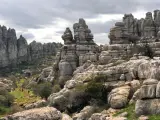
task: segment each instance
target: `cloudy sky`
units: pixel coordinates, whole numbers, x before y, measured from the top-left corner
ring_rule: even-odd
[[[92,31],[95,37],[95,41],[100,44],[104,44],[109,42],[108,35],[109,29],[113,26],[116,21],[121,21],[124,13],[132,13],[137,18],[144,17],[146,12],[149,11],[153,12],[153,10],[158,9],[160,5],[160,0],[0,0],[0,24],[11,28],[15,28],[17,32],[17,38],[21,34],[27,38],[28,42],[35,40],[43,43],[46,42],[62,42],[61,37],[66,27],[72,28],[73,23],[77,22],[79,18],[84,18],[86,21],[89,27]]]

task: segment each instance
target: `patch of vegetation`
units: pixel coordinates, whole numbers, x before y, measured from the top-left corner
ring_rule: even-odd
[[[130,104],[132,105],[129,105],[125,108],[120,110],[120,111],[113,115],[116,116],[117,116],[124,112],[127,112],[128,113],[127,118],[127,120],[137,120],[138,118],[135,113],[135,104]]]
[[[115,114],[114,115],[115,117],[121,114],[122,113],[127,112],[128,113],[127,120],[138,120],[138,118],[135,113],[135,104],[130,104],[132,105],[128,105],[126,108],[122,109]],[[149,120],[160,120],[160,115],[149,115]]]
[[[34,94],[32,91],[25,89],[21,88],[17,88],[13,91],[11,91],[11,93],[15,98],[14,103],[19,105],[20,106],[27,105],[25,104],[30,104],[39,100],[40,100],[40,97],[39,97],[35,95]]]
[[[5,107],[7,106],[0,105],[0,117],[2,117],[9,113],[10,113],[11,110],[10,107]]]
[[[32,89],[34,92],[36,94],[40,96],[42,97],[40,98],[44,98],[47,99],[52,92],[53,88],[52,90],[52,84],[48,82],[43,83],[38,84],[34,87],[32,87]]]
[[[14,98],[14,103],[20,106],[21,106],[35,102],[41,99],[39,98],[41,97],[36,96],[31,90],[25,89],[24,84],[25,86],[25,82],[26,80],[25,79],[21,79],[18,81],[16,81],[16,86],[18,87],[14,89],[14,90],[10,92],[11,94],[12,95],[13,95],[15,99]]]
[[[75,90],[80,91],[82,91],[88,94],[91,98],[98,99],[102,100],[102,101],[106,102],[107,98],[107,93],[108,91],[105,86],[104,83],[106,81],[107,77],[106,75],[98,74],[96,75],[94,75],[88,78],[87,78],[89,82],[85,84],[77,86],[75,89]]]
[[[5,114],[9,113],[10,112],[10,108],[13,103],[14,99],[14,98],[7,90],[1,89],[0,90],[0,117]]]
[[[160,120],[160,115],[151,115],[150,117],[149,115],[149,120]]]
[[[60,85],[56,84],[55,86],[54,84],[53,91],[51,92],[55,93],[59,92],[61,89]]]

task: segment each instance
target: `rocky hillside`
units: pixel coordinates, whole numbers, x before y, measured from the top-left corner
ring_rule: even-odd
[[[17,111],[5,116],[2,120],[19,120],[23,119],[28,120],[44,119],[49,120],[160,120],[160,55],[159,49],[160,41],[159,32],[157,28],[158,24],[156,23],[160,18],[160,11],[154,11],[154,20],[152,17],[152,13],[147,13],[145,19],[137,20],[131,14],[127,15],[124,15],[123,22],[116,23],[114,28],[110,31],[110,45],[97,46],[93,40],[94,37],[84,19],[79,19],[79,22],[73,25],[74,34],[72,34],[71,30],[67,27],[62,37],[64,41],[64,45],[57,54],[55,64],[44,69],[43,69],[41,74],[30,79],[26,78],[17,82],[16,83],[17,88],[9,93],[13,94],[16,98],[14,104],[19,105],[22,110]],[[8,100],[10,104],[7,106],[12,106],[13,104],[7,96],[6,100]],[[0,87],[8,83],[3,81]],[[29,47],[34,46],[34,42]],[[136,26],[132,26],[132,24],[136,24]],[[139,30],[141,30],[141,34],[139,34]],[[2,96],[6,96],[1,92]],[[139,29],[138,25],[142,26]],[[40,48],[38,44],[37,49]],[[6,103],[3,99],[4,105]]]
[[[46,56],[48,56],[55,55],[58,50],[61,46],[61,44],[53,43],[55,42],[51,43],[42,44],[35,41],[31,42],[33,43],[28,44],[26,39],[21,35],[20,38],[17,39],[16,35],[16,31],[13,29],[8,29],[4,26],[0,27],[0,68],[11,67],[15,67],[19,64],[27,62],[33,62],[37,60]]]

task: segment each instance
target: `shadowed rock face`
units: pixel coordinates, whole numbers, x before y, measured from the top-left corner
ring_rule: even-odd
[[[25,38],[21,35],[19,39],[17,39],[16,35],[16,31],[13,29],[8,29],[4,26],[0,27],[0,68],[11,67],[15,67],[19,64],[25,62],[35,61],[41,58],[46,57],[50,55],[55,55],[57,51],[61,46],[62,45],[54,43],[50,43],[42,44],[35,41],[34,41],[28,45],[28,44]]]

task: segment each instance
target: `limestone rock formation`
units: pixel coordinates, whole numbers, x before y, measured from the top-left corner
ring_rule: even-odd
[[[22,63],[33,62],[39,59],[49,56],[55,55],[60,47],[61,47],[61,44],[57,43],[46,43],[44,44],[38,43],[35,41],[34,41],[28,45],[27,41],[21,34],[19,39],[17,39],[16,32],[14,29],[8,29],[4,26],[0,27],[0,68],[4,68],[8,67],[9,68],[18,67],[16,66]]]
[[[55,73],[57,76],[61,85],[64,85],[65,82],[72,77],[73,73],[76,69],[78,67],[82,65],[89,60],[93,62],[96,62],[98,59],[98,57],[96,53],[98,52],[97,50],[98,46],[94,43],[93,39],[93,35],[87,25],[84,19],[80,18],[78,23],[76,23],[73,25],[74,35],[72,35],[71,29],[67,28],[62,36],[62,38],[64,41],[64,46],[62,47],[60,52],[58,56],[57,57],[57,61],[54,67],[55,68],[57,72]]]
[[[7,51],[8,55],[9,65],[11,65],[12,67],[12,65],[15,66],[16,66],[17,62],[17,40],[16,33],[14,29],[8,29],[7,34],[7,46],[6,44],[7,48]]]
[[[157,76],[160,70],[159,67],[159,60],[154,60],[148,59],[146,61],[145,57],[140,57],[142,58],[137,58],[137,60],[130,60],[127,62],[123,62],[113,65],[115,64],[99,65],[95,65],[91,63],[86,66],[86,67],[82,66],[78,67],[76,71],[75,71],[71,80],[67,81],[64,87],[60,92],[51,94],[48,100],[51,106],[58,107],[59,110],[62,110],[69,109],[69,106],[74,106],[75,104],[74,102],[70,102],[71,99],[72,101],[77,100],[72,96],[75,95],[75,94],[79,96],[80,94],[79,100],[82,99],[87,98],[84,93],[82,94],[79,92],[75,92],[76,87],[80,85],[85,85],[90,83],[93,79],[87,79],[90,78],[94,78],[94,76],[105,78],[104,80],[104,84],[105,84],[107,88],[112,88],[109,94],[107,95],[106,93],[106,101],[107,99],[109,105],[114,108],[123,108],[127,105],[134,95],[135,92],[139,89],[141,84],[140,84],[144,79],[148,81],[144,81],[144,84],[148,84],[151,79],[159,79],[159,76]],[[149,86],[145,93],[148,93],[145,95],[152,95],[152,90],[151,92]],[[143,69],[146,68],[144,72],[150,74],[136,74],[138,73],[142,73],[142,66],[143,64]],[[76,102],[76,105],[80,105],[85,101],[79,101],[81,102]],[[156,95],[156,91],[153,91],[155,96]],[[147,68],[149,64],[150,68],[148,70]],[[155,69],[157,74],[155,74],[154,68]],[[157,67],[155,68],[156,63]],[[156,86],[156,84],[153,85]],[[123,80],[122,78],[123,75]]]
[[[18,56],[17,54],[18,58],[18,63],[25,62],[28,58],[27,52],[28,46],[28,44],[25,38],[21,35],[19,39],[17,41],[17,46],[18,54],[17,52]]]
[[[28,48],[29,56],[29,61],[33,61],[32,60],[34,61],[38,59],[43,57],[43,45],[41,43],[34,41],[30,43]]]
[[[159,31],[159,25],[160,15],[159,10],[155,10],[154,13],[154,17],[153,17],[151,12],[147,12],[146,15],[145,19],[143,18],[139,20],[135,18],[134,17],[132,14],[125,14],[123,18],[123,22],[117,22],[115,25],[115,27],[111,28],[109,36],[110,40],[110,44],[129,44],[131,42],[143,41],[144,40],[150,38],[151,42],[152,41],[155,41],[155,39],[153,40],[151,40],[151,38],[156,38]],[[140,39],[141,38],[143,39]]]
[[[117,22],[114,27],[110,29],[109,37],[110,39],[110,45],[107,46],[109,47],[103,46],[109,50],[105,50],[103,49],[101,50],[108,53],[106,57],[106,58],[110,56],[113,58],[111,59],[126,59],[130,58],[135,54],[139,55],[148,56],[152,58],[156,56],[157,57],[159,57],[160,55],[159,42],[160,44],[160,21],[160,10],[155,10],[153,16],[151,12],[147,12],[145,18],[137,19],[131,14],[125,14],[122,20],[122,22]]]

